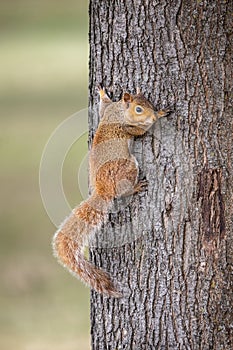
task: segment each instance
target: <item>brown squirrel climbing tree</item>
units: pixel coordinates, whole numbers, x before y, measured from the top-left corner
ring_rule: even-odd
[[[157,111],[154,110],[154,106],[147,100],[139,90],[135,96],[128,93],[124,93],[122,99],[117,102],[113,102],[108,96],[103,88],[99,87],[100,100],[99,109],[99,114],[101,119],[93,140],[89,156],[89,178],[92,191],[88,199],[87,199],[74,208],[68,218],[65,219],[53,237],[53,244],[54,252],[61,264],[65,266],[71,273],[99,293],[109,296],[116,297],[123,297],[124,293],[120,291],[116,283],[107,272],[100,269],[90,262],[85,258],[84,249],[86,244],[98,230],[101,225],[106,221],[108,213],[112,210],[114,199],[127,197],[145,190],[147,183],[146,181],[138,181],[138,174],[139,172],[137,160],[131,153],[130,141],[136,136],[143,135],[151,128],[158,119],[167,115],[170,111],[169,109]]]
[[[222,0],[213,2],[207,1],[181,1],[105,0],[96,1],[90,0],[90,141],[92,139],[98,124],[96,84],[101,82],[113,92],[113,96],[120,97],[121,87],[134,93],[138,85],[153,104],[161,108],[169,104],[175,105],[175,111],[168,117],[159,121],[149,133],[135,140],[134,153],[139,163],[140,172],[139,177],[148,181],[148,191],[133,197],[123,209],[112,213],[103,228],[101,238],[96,239],[90,253],[91,260],[106,271],[124,286],[126,292],[125,297],[119,299],[104,297],[92,291],[91,302],[91,320],[92,350],[119,349],[135,350],[154,349],[194,349],[207,350],[232,349],[232,265],[233,169],[232,68],[232,24],[233,2]]]

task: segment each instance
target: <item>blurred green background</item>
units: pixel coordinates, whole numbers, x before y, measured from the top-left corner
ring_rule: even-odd
[[[53,349],[60,350],[89,349],[89,290],[62,268],[52,256],[51,239],[56,229],[47,216],[41,200],[39,186],[39,165],[44,146],[55,128],[70,115],[87,106],[88,64],[88,1],[72,0],[12,0],[0,2],[0,139],[0,150],[1,168],[0,175],[1,191],[0,214],[1,226],[0,237],[1,241],[0,248],[0,350],[42,350]],[[77,171],[79,163],[87,149],[85,137],[81,146],[73,146],[65,162],[64,169],[64,186],[71,207],[81,200],[77,187]]]

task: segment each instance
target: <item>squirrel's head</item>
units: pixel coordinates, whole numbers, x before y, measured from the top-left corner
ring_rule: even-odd
[[[163,116],[167,114],[165,111],[155,112],[154,106],[139,92],[135,96],[128,93],[124,93],[122,99],[123,104],[125,109],[124,118],[124,125],[131,134],[142,134],[146,132],[154,123],[158,119]],[[135,127],[135,132],[133,131]],[[138,131],[141,129],[141,132]]]

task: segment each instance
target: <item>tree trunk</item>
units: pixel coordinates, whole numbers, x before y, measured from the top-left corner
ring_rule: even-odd
[[[90,0],[90,141],[98,123],[96,84],[101,83],[118,99],[123,89],[134,93],[138,85],[147,98],[158,107],[174,106],[174,113],[158,122],[153,129],[134,143],[134,152],[141,170],[140,177],[149,180],[148,191],[134,196],[120,211],[110,214],[108,222],[98,235],[97,245],[90,249],[90,258],[97,265],[109,272],[114,279],[124,286],[125,296],[119,299],[107,298],[92,292],[91,299],[91,341],[93,350],[120,349],[140,350],[147,349],[228,349],[233,349],[231,334],[232,296],[230,268],[232,259],[233,174],[232,84],[232,24],[233,2],[224,0],[214,1],[196,1],[102,0],[98,1]]]

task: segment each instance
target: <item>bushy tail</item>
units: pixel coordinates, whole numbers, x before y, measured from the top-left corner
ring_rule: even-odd
[[[104,220],[107,214],[107,210],[111,205],[112,202],[104,200],[95,193],[73,210],[71,214],[64,222],[54,236],[53,243],[54,254],[58,259],[74,276],[79,278],[89,286],[98,292],[107,296],[120,297],[121,293],[118,292],[110,278],[110,277],[107,273],[91,264],[84,256],[84,248],[88,238]]]

